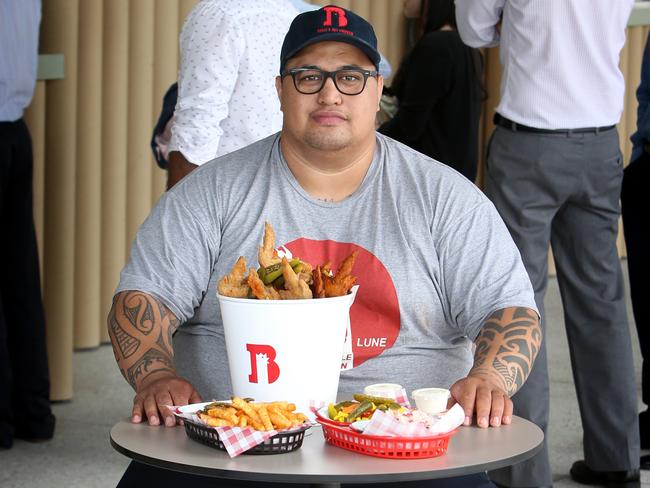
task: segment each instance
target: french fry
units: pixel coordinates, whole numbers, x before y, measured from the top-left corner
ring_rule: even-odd
[[[208,415],[199,413],[199,418],[204,421],[208,426],[215,427],[234,426],[234,424],[228,420],[224,419],[215,418]]]
[[[257,412],[259,415],[261,419],[264,426],[264,430],[268,431],[270,430],[274,430],[274,427],[269,416],[266,406],[261,406],[258,410]]]
[[[251,407],[249,403],[238,397],[232,397],[232,402],[234,406],[244,411],[250,418],[250,419],[259,424],[263,423],[261,419],[255,409]]]
[[[236,414],[237,410],[232,407],[218,407],[209,409],[207,413],[212,417],[216,418],[223,419],[230,421],[234,425],[238,425],[239,419]]]
[[[292,426],[292,421],[288,420],[286,416],[284,416],[280,408],[274,406],[270,406],[268,410],[269,410],[269,415],[272,422],[276,428],[280,429],[284,429],[288,428]]]

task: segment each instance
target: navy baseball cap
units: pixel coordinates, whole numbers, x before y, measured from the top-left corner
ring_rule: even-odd
[[[302,49],[317,42],[328,41],[344,42],[352,45],[362,50],[377,68],[381,58],[377,48],[377,39],[372,25],[360,16],[349,10],[333,5],[328,5],[317,10],[307,11],[295,17],[284,39],[281,51],[281,57],[280,72],[282,73],[287,61],[293,57]]]

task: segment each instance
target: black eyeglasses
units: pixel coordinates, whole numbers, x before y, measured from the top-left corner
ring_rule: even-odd
[[[282,72],[281,77],[291,76],[297,91],[303,94],[314,94],[320,91],[328,78],[332,78],[335,86],[340,93],[347,95],[358,95],[364,90],[368,77],[377,77],[378,72],[366,70],[359,68],[345,68],[334,71],[327,71],[315,68],[295,68]]]

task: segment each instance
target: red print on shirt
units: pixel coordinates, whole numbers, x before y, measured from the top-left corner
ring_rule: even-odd
[[[294,257],[299,257],[315,266],[331,260],[331,270],[336,271],[341,262],[354,250],[359,250],[352,274],[357,277],[358,293],[350,311],[352,338],[353,366],[358,366],[367,360],[380,354],[394,344],[400,329],[400,317],[397,293],[389,273],[379,259],[367,250],[353,243],[344,243],[328,240],[321,241],[300,238],[285,245],[291,252]]]

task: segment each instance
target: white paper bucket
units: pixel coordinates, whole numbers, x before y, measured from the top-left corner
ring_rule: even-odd
[[[349,310],[355,298],[358,286],[354,286],[349,295],[333,298],[294,300],[261,300],[232,298],[218,295],[224,328],[233,393],[241,397],[250,397],[258,401],[278,401],[285,400],[295,403],[299,411],[309,414],[309,400],[321,400],[335,403],[337,393],[345,335],[350,321]]]

